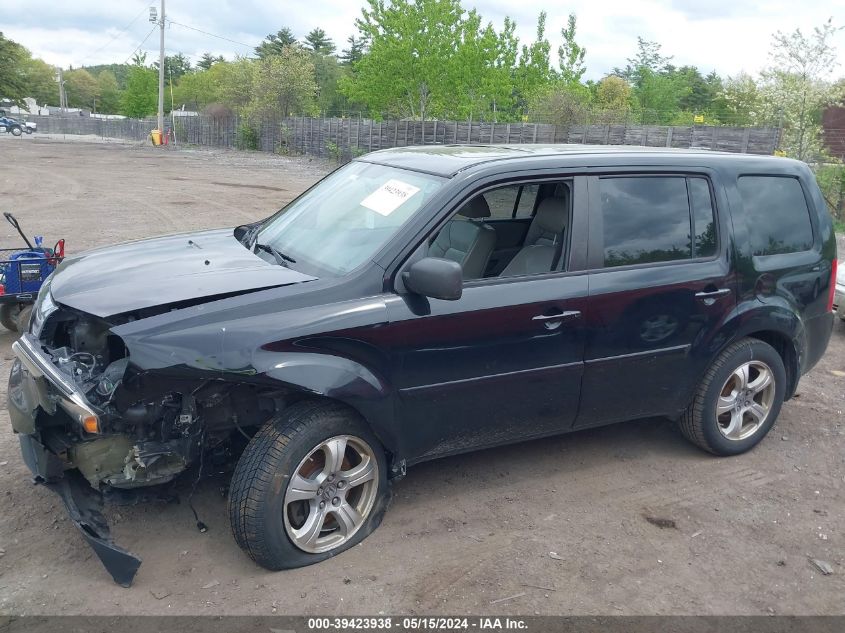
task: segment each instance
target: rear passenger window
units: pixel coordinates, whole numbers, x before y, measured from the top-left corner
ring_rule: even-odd
[[[489,205],[492,219],[530,218],[533,213],[539,186],[535,185],[514,185],[499,188],[482,194]]]
[[[692,257],[690,204],[688,199],[686,177],[614,177],[600,179],[601,206],[603,219],[604,243],[604,265],[608,267],[645,263],[688,259]]]
[[[753,255],[768,255],[806,251],[813,247],[813,236],[808,206],[800,183],[797,179],[789,177],[767,176],[743,176],[738,179],[738,187],[742,198]]]

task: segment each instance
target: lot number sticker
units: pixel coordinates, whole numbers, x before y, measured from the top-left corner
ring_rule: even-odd
[[[421,190],[417,187],[394,179],[390,179],[378,189],[365,198],[361,203],[361,205],[384,216],[388,216],[400,206]]]

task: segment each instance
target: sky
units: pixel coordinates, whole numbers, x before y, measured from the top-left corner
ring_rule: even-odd
[[[634,55],[637,35],[662,43],[662,53],[672,56],[675,65],[694,64],[705,73],[715,69],[720,75],[755,74],[767,66],[772,33],[800,28],[808,32],[831,17],[840,25],[845,25],[845,0],[571,0],[565,3],[558,0],[463,0],[464,8],[476,8],[485,20],[500,28],[506,14],[515,20],[521,43],[533,42],[538,12],[548,9],[547,35],[552,45],[553,61],[568,13],[575,12],[578,20],[577,41],[587,49],[585,79],[599,79]],[[126,62],[137,48],[147,51],[150,62],[158,55],[158,32],[149,21],[150,0],[28,0],[20,9],[1,12],[0,31],[49,63],[63,67]],[[355,32],[354,24],[364,0],[316,0],[293,2],[258,0],[166,0],[167,17],[172,21],[165,32],[167,53],[181,52],[196,60],[205,51],[224,56],[248,55],[267,34],[287,26],[300,38],[316,26],[322,27],[342,49],[348,36]],[[831,75],[845,77],[845,30],[835,36],[840,64]]]

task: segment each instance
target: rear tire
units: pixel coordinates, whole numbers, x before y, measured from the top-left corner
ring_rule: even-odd
[[[273,571],[300,567],[320,562],[356,545],[379,526],[389,501],[386,460],[383,448],[366,424],[355,412],[338,403],[323,401],[303,401],[289,407],[259,430],[249,443],[237,464],[230,487],[229,502],[230,523],[236,542],[259,565]]]
[[[10,130],[13,136],[19,137],[22,135],[22,131],[20,127],[14,127]]]
[[[18,317],[21,311],[21,304],[13,303],[0,304],[0,323],[7,329],[13,332],[18,331]]]
[[[734,343],[724,350],[708,369],[692,401],[679,422],[681,432],[690,441],[704,450],[720,456],[736,455],[748,451],[761,441],[775,423],[783,402],[786,385],[786,373],[782,358],[774,348],[759,339],[747,338]]]

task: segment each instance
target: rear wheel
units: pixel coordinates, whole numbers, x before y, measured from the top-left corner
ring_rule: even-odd
[[[769,432],[779,415],[786,387],[786,374],[782,358],[774,348],[760,340],[748,338],[735,343],[724,350],[708,370],[693,400],[680,421],[680,428],[685,437],[703,449],[718,455],[736,455],[751,449]]]
[[[229,508],[230,521],[236,541],[259,565],[271,570],[294,568],[320,562],[357,544],[379,525],[387,506],[388,497],[387,468],[383,448],[360,417],[342,405],[328,402],[302,402],[293,405],[261,429],[252,439],[238,462],[230,487]]]
[[[0,304],[0,323],[7,329],[14,332],[18,331],[18,317],[22,308],[21,304],[13,303]]]
[[[14,136],[18,137],[22,135],[22,131],[20,127],[12,127],[10,131]]]

